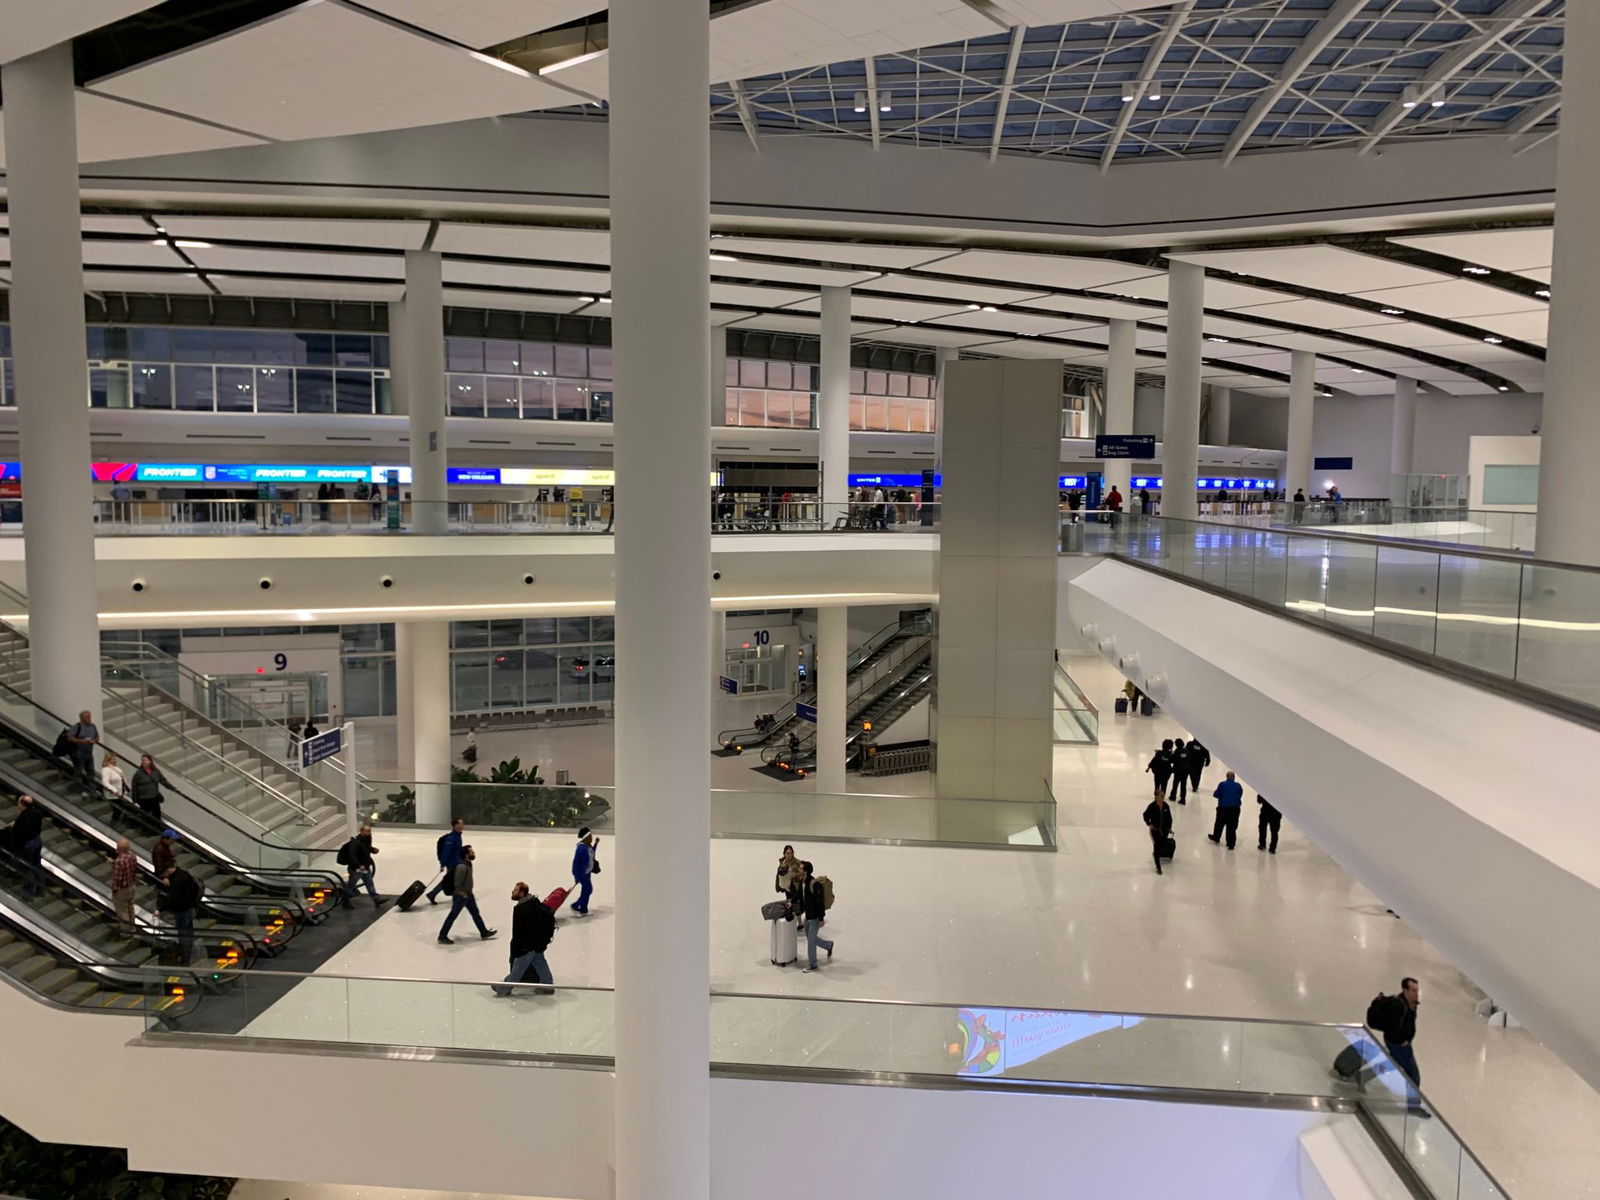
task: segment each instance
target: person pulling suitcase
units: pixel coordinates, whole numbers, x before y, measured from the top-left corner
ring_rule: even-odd
[[[1175,841],[1172,836],[1173,814],[1164,792],[1158,791],[1143,813],[1143,821],[1149,829],[1152,845],[1152,854],[1157,874],[1163,874],[1162,859],[1172,860],[1175,853]]]

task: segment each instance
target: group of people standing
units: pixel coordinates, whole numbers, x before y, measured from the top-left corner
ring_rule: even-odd
[[[1189,793],[1199,796],[1204,771],[1212,762],[1209,750],[1197,739],[1164,739],[1144,769],[1153,776],[1154,795],[1141,816],[1150,834],[1156,873],[1163,874],[1162,859],[1174,856],[1172,803],[1186,805]],[[1217,804],[1212,832],[1207,840],[1235,849],[1244,790],[1231,769],[1211,793]],[[1276,854],[1283,814],[1258,793],[1258,850]]]

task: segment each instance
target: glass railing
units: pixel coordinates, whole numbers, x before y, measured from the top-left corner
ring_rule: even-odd
[[[715,1071],[780,1070],[834,1082],[889,1079],[900,1084],[1027,1084],[1070,1092],[1123,1089],[1144,1099],[1245,1104],[1295,1099],[1349,1110],[1360,1108],[1429,1193],[1441,1200],[1491,1200],[1505,1193],[1375,1041],[1359,1026],[1203,1017],[712,993],[710,1007],[711,1066]],[[558,985],[551,992],[495,979],[461,982],[250,971],[233,975],[226,995],[213,1002],[203,1027],[206,1034],[230,1033],[269,1043],[276,1040],[475,1052],[607,1065],[615,1056],[613,991]],[[1350,1085],[1332,1082],[1329,1065],[1352,1045],[1363,1062]],[[184,1021],[150,1016],[151,1032],[182,1037]],[[170,990],[170,984],[152,979],[153,991]]]
[[[1326,527],[1359,536],[1392,538],[1529,554],[1535,549],[1538,513],[1472,509],[1455,506],[1410,506],[1380,501],[1329,502],[1321,500],[1275,505],[1274,521],[1291,528]],[[1232,520],[1232,515],[1217,514],[1217,519]]]
[[[1114,554],[1246,598],[1315,624],[1350,631],[1600,709],[1600,569],[1312,533],[1163,518],[1142,518],[1088,527],[1084,552]]]
[[[611,501],[597,498],[561,501],[515,500],[471,500],[372,502],[352,499],[205,499],[97,500],[93,506],[95,536],[215,536],[392,534],[611,534],[616,516]],[[939,503],[855,502],[828,504],[812,499],[782,501],[729,498],[708,502],[708,521],[713,534],[855,532],[914,533],[936,532],[939,524]],[[0,535],[21,535],[25,520],[22,501],[7,501],[0,516]]]
[[[1057,743],[1084,744],[1098,744],[1099,716],[1097,709],[1058,661],[1054,670],[1052,723],[1053,721],[1053,740]]]
[[[466,822],[469,828],[489,827],[574,830],[584,826],[603,831],[614,828],[614,788],[473,780],[442,782],[378,780],[362,778],[360,785],[361,818],[379,823],[406,825],[415,824],[419,798],[425,811],[445,812]]]

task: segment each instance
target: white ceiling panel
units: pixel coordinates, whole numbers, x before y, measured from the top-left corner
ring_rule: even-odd
[[[288,273],[316,276],[337,275],[379,278],[402,278],[404,273],[403,258],[399,255],[365,254],[361,255],[322,251],[285,251],[244,247],[189,248],[185,252],[205,271]]]
[[[1305,299],[1241,308],[1235,314],[1246,319],[1254,317],[1328,329],[1343,329],[1384,323],[1385,318],[1329,302]]]
[[[604,0],[362,0],[367,7],[476,49],[482,49],[522,36],[539,32],[605,9]]]
[[[1368,366],[1391,371],[1406,370],[1424,365],[1417,359],[1394,351],[1349,348],[1341,352],[1339,357]]]
[[[1535,366],[1542,372],[1544,365],[1543,360],[1529,356],[1506,345],[1496,345],[1476,341],[1424,347],[1427,352],[1442,357],[1482,365],[1494,365],[1497,370],[1504,366],[1523,364]]]
[[[76,103],[79,162],[99,162],[265,143],[263,139],[214,127],[171,114],[156,112],[113,98],[79,90]],[[0,110],[0,164],[4,161],[3,114]],[[10,0],[0,0],[1,10]]]
[[[427,233],[427,223],[422,221],[342,220],[213,216],[194,216],[159,214],[160,223],[173,237],[204,240],[209,239],[378,248],[394,250],[420,249]]]
[[[737,309],[712,309],[710,315],[710,322],[712,326],[724,326],[733,324],[755,315],[751,312]]]
[[[745,280],[753,280],[805,284],[813,287],[836,286],[851,286],[875,279],[880,273],[877,269],[838,270],[805,266],[795,266],[745,261],[741,259],[731,262],[713,259],[710,263],[711,274],[719,278]],[[719,245],[717,253],[723,253]]]
[[[1167,339],[1166,329],[1138,329],[1135,335],[1135,349],[1164,349]],[[1092,325],[1075,329],[1070,335],[1073,339],[1105,345],[1109,343],[1109,327],[1104,325]]]
[[[1232,361],[1244,366],[1287,374],[1291,367],[1291,356],[1287,353],[1278,354],[1264,353],[1246,357],[1241,357]]]
[[[1015,304],[1041,297],[1040,289],[1020,289],[957,281],[933,280],[906,274],[893,274],[872,282],[874,291],[901,293],[911,295],[940,297],[962,305],[971,302],[995,304]]]
[[[404,284],[392,283],[326,281],[313,279],[275,280],[236,276],[220,273],[207,276],[223,294],[231,296],[280,297],[338,300],[374,303],[385,303],[403,299]]]
[[[1409,322],[1392,320],[1382,324],[1370,324],[1353,327],[1342,330],[1354,337],[1391,344],[1400,347],[1421,348],[1448,343],[1459,336],[1430,326]]]
[[[141,216],[85,214],[81,219],[81,228],[86,233],[106,233],[139,234],[151,237],[156,236],[151,225]]]
[[[1490,285],[1459,279],[1453,279],[1447,282],[1357,293],[1362,299],[1420,314],[1451,319],[1461,319],[1487,314],[1547,308],[1540,302]]]
[[[1352,380],[1331,385],[1339,390],[1359,395],[1393,395],[1395,388],[1395,381],[1382,377],[1356,377]]]
[[[949,323],[980,329],[988,329],[1010,335],[1025,333],[1044,335],[1078,329],[1105,329],[1104,325],[1096,322],[1049,315],[1033,315],[1004,311],[988,312],[966,309],[949,318]]]
[[[342,5],[324,4],[296,6],[278,16],[96,82],[92,90],[276,139],[288,140],[429,125],[569,104],[571,95],[522,72],[504,69],[473,53],[437,42]]]
[[[1013,358],[1050,359],[1068,361],[1068,356],[1075,354],[1075,348],[1056,345],[1043,341],[1031,339],[1016,339],[992,343],[983,347],[983,353]]]
[[[113,242],[85,240],[83,244],[83,261],[87,265],[149,267],[188,270],[188,264],[164,241]]]
[[[1111,260],[987,250],[967,250],[938,264],[936,270],[945,274],[968,276],[1001,284],[1034,285],[1047,288],[1129,290],[1121,285],[1152,276],[1151,268]],[[1160,274],[1162,295],[1165,296],[1164,274]]]
[[[956,248],[861,245],[851,243],[806,241],[732,236],[713,238],[713,248],[719,252],[752,254],[797,258],[820,262],[858,265],[883,269],[907,269],[933,263],[957,253]]]
[[[1296,333],[1274,333],[1256,337],[1252,340],[1292,350],[1306,350],[1318,354],[1342,356],[1352,347],[1348,341],[1314,334]]]
[[[1542,346],[1546,344],[1548,333],[1548,308],[1541,307],[1538,311],[1524,312],[1512,312],[1474,317],[1471,324],[1488,329],[1498,334],[1515,338]]]
[[[1369,382],[1378,377],[1367,371],[1319,361],[1316,377],[1317,383],[1339,386],[1356,383]]]
[[[851,296],[851,313],[856,318],[904,321],[946,320],[952,323],[962,323],[967,311],[963,306],[902,300],[882,300],[856,293]],[[820,297],[810,297],[791,306],[796,311],[820,312]]]
[[[1245,321],[1214,317],[1207,315],[1203,323],[1204,333],[1208,336],[1258,340],[1265,337],[1280,335],[1282,331],[1274,327]],[[1161,319],[1165,321],[1164,313]]]
[[[585,271],[572,269],[447,260],[442,265],[444,283],[448,286],[487,285],[545,291],[573,291],[593,294],[610,291],[611,282],[609,272],[603,270]]]
[[[1281,302],[1287,298],[1284,294],[1267,289],[1239,283],[1217,276],[1208,276],[1205,285],[1205,306],[1209,309],[1230,309]],[[1159,301],[1164,305],[1168,296],[1167,276],[1163,273],[1119,284],[1107,290],[1141,298]]]
[[[1418,366],[1400,369],[1395,373],[1426,382],[1436,382],[1458,380],[1465,378],[1461,373],[1442,366],[1423,364]],[[1484,385],[1478,385],[1479,390],[1485,390]]]
[[[525,294],[475,291],[471,289],[446,287],[444,291],[444,302],[448,305],[460,307],[512,311],[568,314],[587,308],[595,309],[595,315],[602,315],[609,306],[587,305],[577,297],[566,296],[562,297]]]
[[[1474,380],[1458,380],[1435,382],[1430,385],[1454,395],[1476,395],[1488,393],[1492,390],[1489,386]]]
[[[43,50],[119,20],[136,12],[155,6],[161,0],[71,0],[70,4],[56,0],[3,0],[3,18],[0,22],[0,64]]]
[[[966,333],[917,325],[896,327],[892,334],[892,340],[909,344],[956,348],[975,348],[994,344],[1007,339],[997,338],[993,333]]]
[[[1044,299],[1024,302],[1023,307],[1045,310],[1072,318],[1093,317],[1109,320],[1114,319],[1125,319],[1149,322],[1153,321],[1166,322],[1166,309],[1134,304],[1073,297],[1052,296]]]
[[[211,293],[204,281],[197,276],[178,273],[145,273],[86,270],[84,276],[85,290],[91,292],[122,292],[153,295]]]
[[[440,225],[432,247],[446,254],[466,254],[517,259],[533,259],[562,262],[609,264],[610,255],[609,232],[604,230],[546,228],[537,226],[448,223]]]
[[[793,316],[770,314],[757,314],[744,321],[734,323],[733,327],[744,329],[754,329],[778,332],[810,334],[820,334],[820,317]],[[898,327],[880,322],[851,321],[851,337],[865,337],[895,331]]]
[[[710,286],[710,299],[712,303],[743,306],[753,308],[781,308],[814,296],[815,292],[802,289],[765,288],[717,283],[713,282]]]
[[[1553,260],[1553,228],[1539,228],[1460,232],[1389,238],[1394,243],[1505,271],[1525,274],[1534,269],[1551,267]]]
[[[1450,276],[1381,257],[1326,244],[1173,254],[1169,257],[1201,264],[1209,269],[1228,271],[1320,290],[1344,293],[1356,290],[1404,286],[1437,282]]]

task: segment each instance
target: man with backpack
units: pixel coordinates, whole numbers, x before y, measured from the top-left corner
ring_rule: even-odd
[[[347,869],[346,899],[353,899],[363,885],[366,889],[376,908],[381,908],[384,901],[376,892],[374,883],[375,869],[374,855],[380,851],[372,845],[373,831],[371,824],[362,826],[358,834],[346,842],[337,853],[336,861]]]
[[[831,882],[815,876],[813,866],[810,862],[803,862],[801,866],[803,874],[801,893],[808,954],[808,966],[804,969],[807,974],[818,970],[817,950],[820,945],[830,961],[833,955],[834,943],[820,936],[820,930],[826,918],[827,909],[831,906]]]
[[[192,961],[194,938],[194,916],[202,895],[201,885],[185,870],[176,866],[169,866],[158,880],[157,911],[168,915],[177,931],[179,965],[187,965]]]
[[[436,905],[438,893],[452,894],[454,869],[462,860],[464,821],[459,818],[453,818],[450,832],[440,836],[436,843],[436,857],[442,872],[439,882],[426,893],[429,902]]]
[[[1419,981],[1411,976],[1401,980],[1401,990],[1398,995],[1386,997],[1380,995],[1368,1009],[1368,1022],[1382,1035],[1386,1051],[1415,1088],[1420,1088],[1420,1072],[1413,1045],[1416,1034],[1416,1020],[1420,999]],[[1409,1111],[1413,1116],[1424,1117],[1432,1116],[1421,1104],[1419,1092],[1410,1092],[1407,1097]],[[1371,1020],[1375,1016],[1382,1016],[1383,1024],[1377,1024]],[[1373,1011],[1383,1001],[1382,1012]]]
[[[556,932],[555,914],[544,901],[532,895],[527,883],[518,881],[510,895],[514,905],[510,950],[510,970],[504,982],[508,985],[526,982],[530,970],[534,981],[541,985],[533,989],[534,994],[546,995],[553,994],[553,978],[544,954]],[[495,994],[502,997],[511,996],[517,989],[502,985],[491,985]]]

